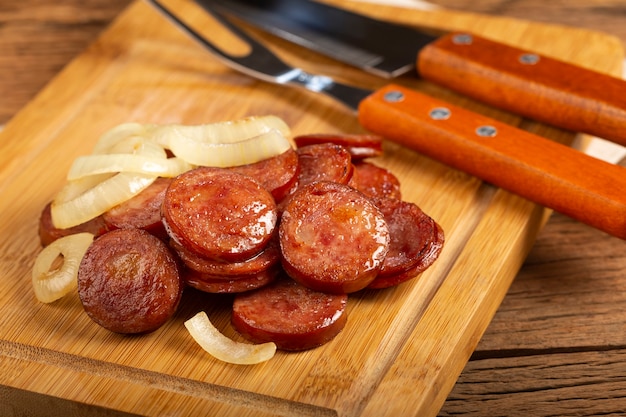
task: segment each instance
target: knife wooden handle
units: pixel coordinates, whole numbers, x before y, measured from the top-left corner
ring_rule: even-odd
[[[626,239],[626,169],[592,157],[566,146],[417,92],[397,85],[390,85],[377,91],[362,101],[359,107],[359,120],[363,127],[384,137],[523,197],[564,214],[615,236]]]
[[[422,49],[417,60],[418,73],[424,78],[496,107],[551,125],[577,132],[585,132],[626,146],[626,82],[614,77],[473,35],[454,32],[441,38]]]

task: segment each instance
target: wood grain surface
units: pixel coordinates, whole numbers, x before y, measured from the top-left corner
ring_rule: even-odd
[[[444,415],[506,416],[519,415],[621,415],[625,408],[626,382],[624,376],[624,313],[626,281],[623,273],[626,269],[625,243],[558,215],[553,216],[541,233],[493,320],[439,414]],[[96,36],[129,1],[50,2],[27,0],[22,2],[0,1],[0,101],[1,121],[5,122],[14,115],[65,65],[94,40]],[[447,6],[473,11],[585,26],[591,29],[608,30],[624,39],[624,26],[616,23],[623,14],[623,2],[591,2],[549,3],[526,0],[511,2],[492,1],[448,2]],[[5,410],[17,412],[17,404],[33,406],[23,415],[35,415],[33,410],[47,409],[47,415],[86,414],[86,408],[79,403],[61,400],[54,397],[30,395],[27,391],[2,386],[0,390],[0,406]],[[62,361],[79,377],[86,378],[79,370],[80,365],[89,365],[96,374],[107,375],[108,370],[100,368],[95,363],[76,364],[73,357],[59,357],[53,352],[43,351],[39,371],[55,372],[50,363]],[[2,369],[6,376],[16,376],[26,364],[20,360],[2,361]],[[124,369],[124,383],[116,387],[121,390],[133,387],[133,369]],[[122,415],[105,408],[89,408],[90,415]],[[153,375],[154,388],[171,383]],[[602,70],[617,71],[617,62],[611,62]],[[12,347],[4,345],[0,349],[5,353]]]

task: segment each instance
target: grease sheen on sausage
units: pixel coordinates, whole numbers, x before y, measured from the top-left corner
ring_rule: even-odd
[[[277,211],[276,204],[271,194],[251,178],[225,169],[203,167],[185,172],[174,179],[166,192],[162,208],[163,221],[169,235],[174,241],[207,258],[230,262],[242,261],[260,252],[267,244],[275,230],[277,219]]]
[[[183,287],[177,260],[161,240],[141,229],[118,229],[105,234],[93,242],[82,259],[78,274],[78,293],[86,313],[97,323],[109,330],[120,333],[144,333],[152,331],[164,324],[174,313],[179,303]]]
[[[328,181],[343,184],[347,184],[352,176],[353,172],[353,168],[351,156],[347,149],[342,146],[331,143],[323,143],[305,146],[297,149],[300,168],[298,179],[299,186],[303,186],[316,181]]]
[[[443,245],[444,238],[442,230],[438,224],[414,203],[388,198],[380,198],[373,200],[384,216],[390,232],[390,247],[381,269],[379,275],[368,287],[373,288],[383,288],[398,284],[414,277],[432,264],[439,254]]]
[[[279,349],[296,351],[317,347],[331,340],[344,328],[347,320],[346,307],[348,298],[346,294],[329,294],[309,289],[286,277],[281,277],[272,284],[251,292],[237,295],[234,300],[231,320],[235,329],[247,339],[255,343],[274,342]]]
[[[284,270],[295,280],[303,285],[315,290],[334,293],[347,293],[357,291],[367,286],[375,277],[381,268],[389,247],[389,231],[382,213],[370,200],[361,193],[346,185],[320,181],[299,189],[290,199],[284,210],[279,228],[279,239]]]

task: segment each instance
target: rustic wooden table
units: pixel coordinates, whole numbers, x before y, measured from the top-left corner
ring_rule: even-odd
[[[626,413],[626,267],[626,242],[608,236],[555,213],[540,235],[505,299],[442,409],[439,415],[512,416],[577,416],[622,415]],[[96,38],[100,32],[131,0],[96,0],[80,1],[24,0],[18,1],[0,0],[0,124],[5,123],[67,63]],[[540,0],[434,0],[436,4],[453,9],[515,17],[542,22],[559,23],[608,32],[618,37],[626,44],[626,0],[551,2]]]

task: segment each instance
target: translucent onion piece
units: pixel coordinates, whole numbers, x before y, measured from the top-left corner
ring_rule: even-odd
[[[222,361],[235,364],[243,364],[247,365],[260,363],[268,360],[272,358],[276,351],[276,345],[271,342],[260,344],[250,344],[237,342],[227,337],[217,330],[209,319],[205,312],[199,312],[184,323],[186,328],[194,339],[203,349],[216,358]]]
[[[160,145],[144,137],[138,136],[132,136],[123,140],[100,152],[91,152],[95,155],[104,154],[134,154],[157,158],[166,159],[167,155],[165,149]]]
[[[276,156],[291,148],[291,142],[277,130],[272,130],[258,136],[234,143],[212,143],[195,141],[184,136],[172,136],[170,144],[171,151],[177,156],[194,165],[218,167],[227,167],[243,165],[253,163]]]
[[[79,225],[104,213],[113,207],[135,196],[155,181],[157,177],[153,175],[126,173],[119,173],[101,182],[74,198],[62,201],[55,198],[51,205],[51,211],[52,221],[55,227],[63,229]]]
[[[32,271],[32,283],[36,298],[40,301],[46,303],[50,303],[59,299],[77,288],[77,276],[80,263],[86,251],[93,240],[94,236],[90,233],[79,233],[60,238],[54,241],[43,249],[36,258]],[[50,270],[58,256],[62,256],[62,265],[57,269]]]
[[[171,147],[173,140],[179,143],[184,142],[211,143],[213,144],[222,143],[233,143],[255,137],[273,130],[277,130],[285,137],[290,137],[290,130],[286,123],[280,118],[272,115],[265,116],[255,116],[236,120],[200,125],[183,125],[175,124],[147,127],[147,137],[160,144],[174,151]]]
[[[62,189],[58,192],[54,199],[57,204],[59,203],[66,202],[75,198],[104,181],[112,177],[115,174],[101,174],[82,178],[75,180],[66,182]]]
[[[107,154],[103,155],[89,155],[76,158],[67,175],[68,180],[74,180],[93,175],[106,173],[129,172],[148,174],[164,177],[174,177],[192,168],[191,165],[180,158],[171,158],[167,159],[150,157],[142,155],[128,154]]]
[[[130,138],[135,136],[140,137],[144,137],[151,125],[145,125],[138,123],[124,123],[119,125],[118,125],[106,132],[100,137],[93,150],[93,153],[110,153],[110,150],[117,145],[126,141]]]

